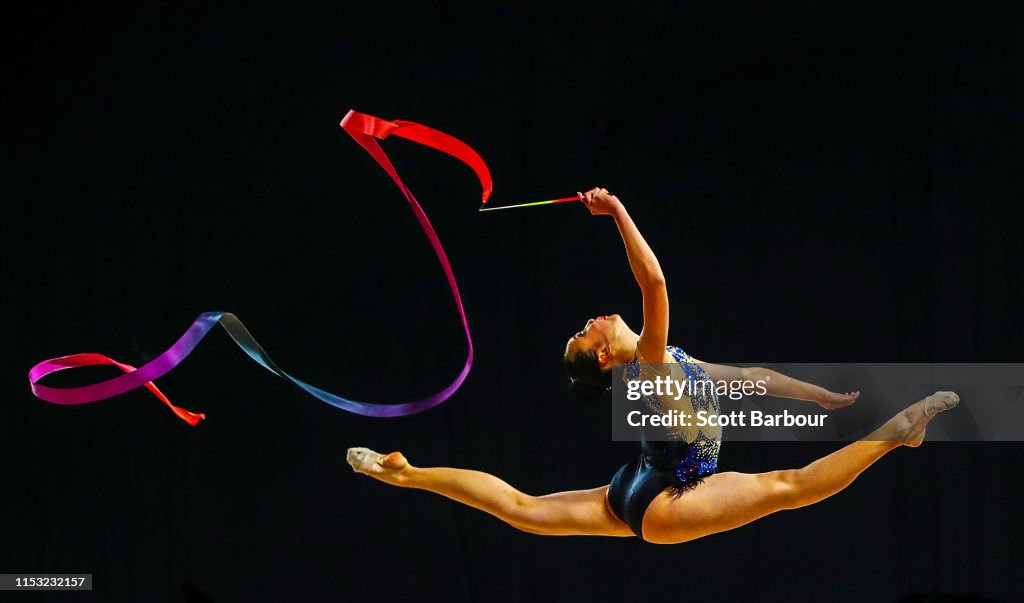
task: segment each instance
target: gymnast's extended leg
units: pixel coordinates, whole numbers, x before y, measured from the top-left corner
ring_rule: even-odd
[[[775,512],[809,505],[835,494],[850,484],[859,474],[889,451],[902,445],[917,446],[922,442],[927,424],[937,413],[954,407],[960,400],[953,392],[938,392],[903,410],[870,435],[800,469],[775,471],[758,474],[727,472],[708,476],[700,486],[681,496],[674,496],[667,490],[657,496],[646,510],[642,527],[644,540],[660,544],[679,543],[738,527]],[[493,515],[521,530],[542,535],[586,535],[631,536],[631,530],[611,513],[606,499],[608,486],[588,490],[564,492],[538,497],[526,495],[494,476],[477,471],[449,468],[415,468],[399,452],[383,455],[364,448],[353,448],[348,450],[348,461],[355,470],[396,486],[418,488],[438,493]]]
[[[540,535],[582,535],[633,536],[632,532],[611,513],[606,501],[608,486],[587,490],[561,492],[544,496],[530,496],[519,491],[495,476],[477,471],[444,467],[419,468],[411,466],[400,452],[382,455],[365,448],[353,448],[348,451],[347,460],[354,470],[396,486],[421,489],[437,493],[488,513],[521,530]]]
[[[960,400],[953,392],[938,392],[905,409],[864,439],[852,443],[800,469],[775,471],[757,474],[728,472],[708,476],[701,485],[678,498],[664,492],[653,501],[644,515],[643,532],[645,540],[665,544],[684,542],[707,535],[732,529],[778,511],[803,507],[820,501],[844,489],[864,470],[888,452],[901,445],[918,446],[922,441],[927,423],[939,412],[950,409]]]

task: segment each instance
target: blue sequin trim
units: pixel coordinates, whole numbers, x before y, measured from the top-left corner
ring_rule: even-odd
[[[701,431],[694,440],[682,447],[678,440],[673,444],[662,444],[656,448],[662,459],[668,460],[674,453],[683,455],[671,461],[674,468],[673,474],[679,483],[673,487],[679,494],[699,484],[703,478],[717,472],[717,459],[721,444],[720,438],[710,438]],[[665,348],[674,360],[682,367],[692,384],[711,380],[707,372],[692,360],[683,349],[673,346]],[[710,392],[703,388],[697,389],[698,393],[690,398],[694,411],[704,410],[709,412],[718,413],[720,408],[713,386]],[[638,358],[626,366],[624,374],[627,381],[638,379],[641,373]],[[644,401],[648,407],[657,412],[661,412],[661,401],[655,396],[644,396]],[[654,444],[650,441],[646,446]]]

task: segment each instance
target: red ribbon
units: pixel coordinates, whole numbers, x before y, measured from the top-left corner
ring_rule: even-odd
[[[489,198],[492,188],[490,173],[481,157],[466,144],[444,133],[413,122],[385,120],[350,110],[341,123],[341,127],[373,157],[401,190],[429,241],[443,269],[460,316],[467,343],[467,356],[463,367],[456,377],[444,389],[423,399],[401,404],[381,404],[351,400],[330,393],[297,379],[280,369],[239,320],[231,313],[209,312],[201,314],[175,344],[159,356],[138,369],[99,354],[76,354],[43,361],[34,366],[29,373],[30,386],[34,394],[41,399],[58,404],[81,404],[101,400],[144,386],[150,390],[178,416],[193,426],[206,416],[188,411],[173,405],[152,381],[173,369],[184,359],[216,324],[220,324],[244,352],[269,371],[289,381],[323,402],[361,415],[381,417],[402,416],[417,413],[442,403],[457,391],[469,373],[474,355],[470,330],[455,277],[444,249],[425,213],[411,192],[402,181],[376,139],[384,139],[391,135],[402,137],[446,153],[467,164],[476,174],[481,184],[484,203]],[[73,388],[56,388],[42,385],[38,382],[50,373],[71,368],[111,363],[127,373],[103,382]]]

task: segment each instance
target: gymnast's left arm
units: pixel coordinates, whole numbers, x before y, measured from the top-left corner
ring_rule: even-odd
[[[832,392],[819,386],[801,381],[770,369],[761,367],[747,367],[743,368],[704,362],[691,356],[691,360],[700,365],[715,383],[723,381],[731,384],[736,381],[751,382],[764,387],[767,395],[783,398],[813,402],[828,410],[838,409],[853,404],[860,395],[860,391],[841,393]]]

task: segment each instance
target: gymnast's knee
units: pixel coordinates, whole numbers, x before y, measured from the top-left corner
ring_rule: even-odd
[[[814,501],[806,486],[806,481],[803,469],[788,469],[774,471],[763,474],[770,499],[778,510],[784,510],[795,509],[810,504]]]
[[[550,519],[545,517],[545,502],[538,497],[520,493],[508,503],[502,518],[508,524],[521,531],[537,535],[554,535]]]

